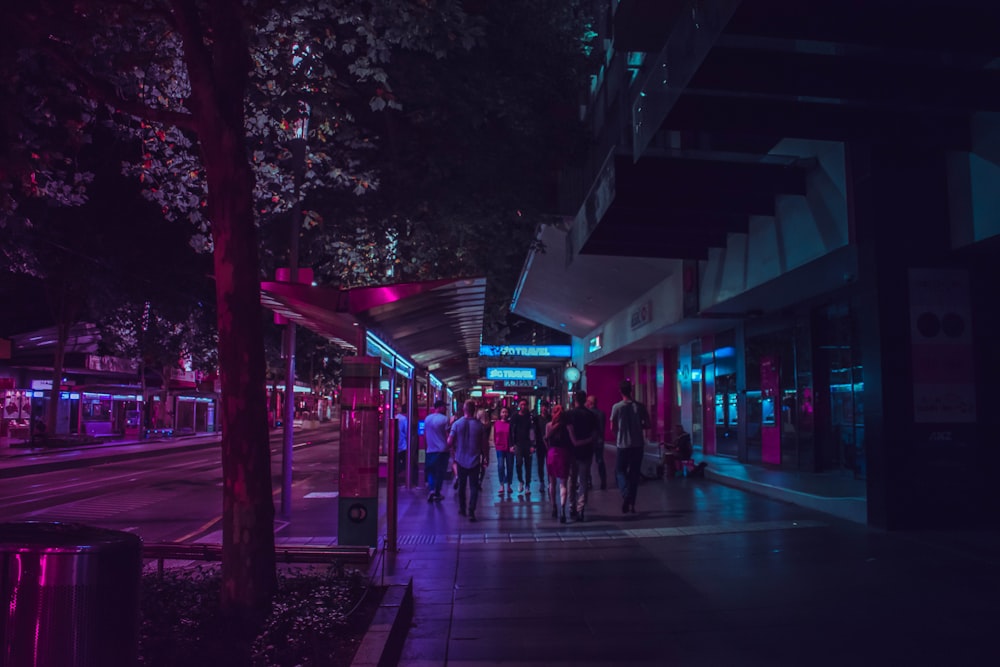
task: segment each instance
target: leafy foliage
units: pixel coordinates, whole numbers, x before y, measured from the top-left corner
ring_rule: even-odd
[[[488,276],[487,336],[503,326],[519,270],[540,224],[561,213],[555,200],[558,170],[580,157],[589,142],[576,116],[578,96],[595,63],[587,52],[590,2],[513,0],[502,3],[478,2],[465,5],[482,27],[481,37],[470,50],[450,52],[444,61],[418,52],[395,58],[387,67],[401,109],[371,119],[383,128],[376,157],[381,188],[363,199],[349,199],[335,192],[315,192],[308,206],[319,213],[320,224],[310,231],[306,260],[325,281],[346,286],[429,279],[461,275]]]

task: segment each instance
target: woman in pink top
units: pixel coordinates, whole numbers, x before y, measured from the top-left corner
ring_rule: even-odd
[[[493,423],[493,443],[495,447],[500,490],[500,495],[504,494],[505,488],[508,495],[513,496],[512,481],[514,470],[515,453],[512,449],[510,439],[510,428],[509,411],[507,407],[502,407],[500,413],[499,419]]]

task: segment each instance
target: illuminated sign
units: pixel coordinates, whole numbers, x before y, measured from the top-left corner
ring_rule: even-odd
[[[533,381],[531,380],[509,380],[499,381],[494,385],[494,389],[505,389],[503,390],[519,388],[542,388],[547,387],[547,378],[543,376]]]
[[[630,312],[629,320],[631,329],[635,329],[649,323],[652,319],[652,301],[646,301],[638,307]]]
[[[497,367],[488,367],[486,370],[486,378],[489,380],[524,380],[535,381],[537,373],[535,368]]]
[[[601,350],[603,346],[603,334],[598,334],[598,335],[590,339],[588,347],[588,352],[591,353]]]
[[[479,355],[487,357],[498,357],[502,356],[509,357],[571,357],[571,346],[567,345],[505,345],[501,346],[495,345],[481,345]]]

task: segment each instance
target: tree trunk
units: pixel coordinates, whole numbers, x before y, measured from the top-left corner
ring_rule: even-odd
[[[172,1],[173,16],[182,38],[191,91],[188,102],[208,182],[208,217],[212,224],[219,346],[219,365],[222,389],[221,410],[223,486],[222,604],[232,620],[259,620],[266,611],[277,585],[274,546],[274,506],[272,497],[269,442],[266,413],[265,363],[260,296],[258,242],[253,205],[253,176],[247,152],[244,109],[248,72],[252,66],[242,4],[237,0],[217,0],[203,5],[185,0]]]
[[[259,287],[258,243],[252,208],[252,177],[248,161],[233,158],[245,155],[244,135],[230,130],[201,141],[211,197],[222,397],[221,413],[223,481],[223,602],[230,609],[252,611],[267,607],[276,585],[273,526],[274,514],[267,421],[265,363]]]

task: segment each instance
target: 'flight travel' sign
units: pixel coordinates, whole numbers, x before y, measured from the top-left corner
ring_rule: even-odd
[[[501,367],[488,367],[486,370],[486,379],[491,380],[520,380],[535,381],[537,374],[535,368]]]

